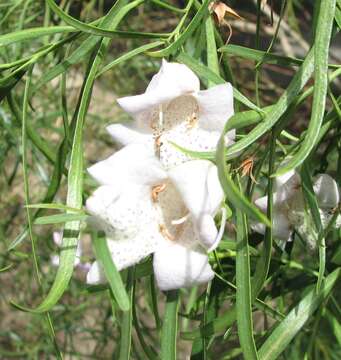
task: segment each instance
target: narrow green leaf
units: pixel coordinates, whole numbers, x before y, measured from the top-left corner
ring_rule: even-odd
[[[130,308],[130,303],[128,295],[126,291],[120,275],[114,263],[109,249],[107,243],[106,239],[95,235],[93,237],[93,242],[96,258],[100,263],[104,271],[105,276],[109,284],[116,301],[122,311],[128,311]]]
[[[261,250],[259,259],[257,260],[256,267],[252,280],[252,302],[254,301],[262,289],[268,275],[270,265],[273,237],[273,227],[267,227],[265,231],[264,238],[263,246]],[[267,216],[271,224],[273,224],[273,188],[274,178],[268,177],[267,195],[268,199],[267,206]],[[274,168],[276,149],[276,137],[275,132],[273,129],[270,142],[269,149],[269,166],[268,175],[272,174]]]
[[[158,38],[167,36],[168,34],[147,33],[126,31],[110,30],[103,28],[98,27],[88,24],[82,22],[74,18],[65,12],[56,4],[54,0],[46,0],[48,4],[51,8],[63,21],[79,31],[80,31],[103,37],[113,37],[118,35],[121,37],[146,38]],[[143,3],[145,0],[136,0],[129,4],[135,7]]]
[[[225,151],[225,143],[224,138],[225,132],[224,130],[218,143],[216,154],[216,162],[218,170],[218,174],[220,182],[225,194],[226,198],[236,207],[255,220],[263,223],[267,226],[271,226],[270,222],[264,214],[254,205],[241,193],[236,185],[231,178],[230,173],[229,175],[226,164]]]
[[[59,33],[67,33],[76,31],[75,29],[69,26],[53,26],[49,27],[40,27],[27,29],[6,34],[0,36],[0,47],[4,46],[18,42],[31,40],[33,39],[51,35]]]
[[[111,69],[115,66],[128,60],[134,57],[135,56],[145,52],[150,49],[157,47],[163,44],[163,42],[161,41],[156,41],[151,43],[150,43],[136,48],[124,54],[103,67],[99,72],[96,77],[96,78],[100,76],[107,71]]]
[[[205,23],[206,37],[207,51],[206,49],[207,58],[207,62],[208,68],[216,74],[219,75],[219,64],[215,39],[214,32],[214,26],[212,18],[208,16]],[[208,87],[215,85],[215,82],[213,82],[209,81]]]
[[[153,273],[152,273],[148,280],[149,286],[149,290],[151,302],[151,306],[153,314],[155,321],[156,327],[158,330],[162,328],[161,327],[162,322],[159,315],[158,304],[158,296],[155,281],[155,277]]]
[[[137,301],[135,299],[135,288],[134,286],[132,306],[133,320],[134,327],[139,341],[140,343],[145,356],[144,355],[143,359],[153,360],[157,360],[159,358],[154,348],[146,343],[145,339],[144,338],[144,333],[141,328],[137,317],[136,310],[136,305]]]
[[[297,167],[307,158],[317,142],[320,128],[322,124],[325,108],[328,85],[328,64],[329,48],[335,11],[336,0],[324,0],[321,4],[317,25],[314,49],[314,72],[315,82],[311,117],[308,129],[297,153],[290,159],[286,165],[281,168],[276,172],[275,176],[281,175]]]
[[[203,337],[209,338],[211,336],[226,330],[236,321],[237,314],[236,313],[236,307],[237,306],[233,305],[213,320],[209,322],[205,325],[195,330],[181,333],[181,338],[185,340],[194,340],[198,338]],[[284,315],[267,304],[263,301],[257,298],[255,302],[255,306],[268,314],[275,319],[283,319]],[[236,291],[236,287],[230,283],[229,287]]]
[[[236,307],[234,306],[228,309],[218,318],[207,324],[203,327],[189,332],[182,333],[181,335],[182,339],[187,340],[194,340],[199,337],[208,337],[218,333],[227,329],[236,321]]]
[[[122,313],[122,323],[120,331],[121,335],[120,343],[119,360],[129,360],[130,356],[132,336],[132,306],[130,306],[129,310]],[[134,281],[134,274],[135,268],[133,267],[129,269],[128,268],[128,272],[126,286],[126,290],[128,294],[129,300],[130,305],[133,301]]]
[[[248,235],[245,215],[238,209],[236,209],[237,223],[237,236],[236,243],[237,241],[236,267],[236,284],[237,288],[236,295],[236,305],[237,321],[239,340],[243,353],[245,360],[254,359],[258,359],[258,357],[253,335],[253,323],[252,319],[251,296],[250,266],[248,244]]]
[[[335,11],[335,20],[340,30],[341,28],[341,9],[337,7]]]
[[[200,24],[202,19],[208,12],[208,5],[211,0],[204,0],[204,1],[187,27],[176,40],[167,47],[158,51],[150,52],[148,54],[149,56],[158,57],[165,57],[170,55],[174,53],[180,49],[180,48],[188,38]]]
[[[81,213],[85,213],[84,212],[82,209],[78,209],[70,207],[67,206],[63,204],[53,203],[40,203],[36,204],[30,204],[25,207],[29,208],[48,209],[65,211],[69,211]]]
[[[185,9],[181,9],[173,6],[160,0],[151,0],[151,2],[155,3],[155,4],[174,12],[181,13],[185,12],[187,10]]]
[[[281,117],[287,110],[289,106],[293,103],[297,96],[309,79],[313,71],[314,61],[314,49],[311,49],[300,68],[276,104],[274,105],[269,113],[265,115],[264,120],[248,133],[245,137],[234,144],[227,150],[227,155],[230,156],[237,155],[242,150],[246,148],[257,140],[274,126],[278,122]]]
[[[178,315],[179,293],[178,289],[173,291],[168,291],[167,294],[166,306],[165,311],[161,337],[161,360],[177,360],[176,349],[176,343],[178,323]]]
[[[0,269],[0,273],[3,272],[5,272],[9,270],[13,267],[13,264],[10,264]]]
[[[45,46],[42,50],[38,51],[34,54],[25,62],[20,66],[15,69],[6,76],[0,79],[0,100],[5,96],[9,96],[9,92],[18,82],[25,73],[29,67],[35,64],[39,59],[53,51],[54,51],[66,44],[70,42],[77,37],[77,34],[74,34],[65,38],[64,38],[49,46]]]
[[[29,90],[31,82],[33,67],[29,71],[25,86],[23,103],[22,118],[22,157],[23,177],[24,187],[25,205],[28,205],[30,201],[29,188],[28,176],[27,147],[27,135],[26,133],[27,129],[28,107],[28,98]],[[27,219],[28,225],[28,232],[31,242],[32,255],[33,259],[35,273],[38,285],[41,289],[41,277],[39,267],[38,258],[36,250],[36,238],[33,232],[32,222],[32,218],[31,213],[29,208],[26,208]],[[62,356],[57,343],[56,340],[54,329],[51,317],[48,312],[42,315],[47,326],[48,332],[55,350],[58,359],[62,359]]]
[[[153,268],[152,263],[150,259],[142,263],[135,265],[135,267],[133,279],[134,281],[147,277],[151,276],[153,273]],[[99,285],[87,285],[85,291],[88,293],[92,293],[107,290],[110,288],[107,284],[101,284]],[[131,304],[133,305],[134,303],[132,300]]]
[[[301,65],[303,62],[303,60],[295,58],[288,57],[277,55],[271,53],[267,53],[264,51],[258,50],[236,45],[229,44],[222,47],[217,50],[230,56],[234,56],[241,57],[245,59],[252,60],[257,62],[261,61],[264,63],[286,66],[295,65]]]
[[[338,343],[339,347],[341,347],[341,325],[337,318],[333,316],[333,315],[328,309],[326,312],[326,316],[328,320],[333,331],[333,333]]]
[[[326,260],[326,251],[324,234],[323,227],[320,215],[318,201],[316,195],[314,191],[313,184],[311,176],[307,162],[304,162],[302,166],[301,173],[302,185],[304,198],[308,206],[315,225],[315,229],[318,235],[319,261],[319,272],[316,289],[319,293],[325,272]]]
[[[83,127],[90,100],[91,92],[97,71],[109,42],[109,38],[102,41],[101,45],[97,48],[89,62],[88,69],[81,95],[81,100],[77,114],[76,123],[71,153],[69,170],[68,175],[68,189],[66,205],[70,207],[82,208],[83,176]],[[22,308],[23,310],[35,312],[44,312],[53,307],[62,295],[67,287],[72,275],[80,228],[80,221],[76,221],[66,222],[64,227],[62,249],[60,255],[60,263],[52,286],[49,292],[41,304],[33,310]],[[114,15],[112,22],[112,27],[116,27],[121,19],[118,14],[122,6],[126,3],[126,0],[120,0],[111,8],[110,12],[118,15],[117,19]]]
[[[85,221],[88,217],[88,215],[82,214],[78,214],[66,213],[64,214],[60,214],[45,216],[39,217],[34,220],[34,224],[37,225],[55,224],[64,223],[72,221]]]
[[[22,118],[22,157],[23,177],[24,187],[25,201],[25,205],[28,205],[30,201],[29,198],[29,190],[28,175],[27,171],[28,167],[27,158],[27,121],[28,113],[27,115],[28,105],[28,94],[31,82],[33,67],[31,67],[29,71],[25,86],[23,103]],[[34,265],[35,272],[38,284],[41,285],[41,281],[39,268],[38,259],[36,252],[36,239],[33,233],[32,222],[32,218],[31,213],[29,208],[26,208],[27,221],[28,225],[28,232],[31,242],[32,254]]]
[[[261,109],[261,112],[256,111],[252,110],[245,111],[234,114],[227,122],[225,130],[226,132],[232,129],[240,129],[249,126],[257,124],[262,121],[266,121],[271,115],[274,110],[276,110],[276,105],[271,105]],[[192,151],[182,147],[172,142],[172,145],[192,157],[197,158],[213,160],[215,156],[215,152],[202,152]],[[289,117],[301,103],[310,96],[313,92],[313,86],[311,86],[303,93],[297,98],[293,101],[286,111]],[[336,69],[329,77],[329,83],[331,83],[341,75],[341,69]],[[228,150],[227,159],[234,158],[235,154],[230,155]],[[282,129],[279,127],[276,131],[277,134],[281,133]],[[319,135],[319,139],[323,137]],[[207,68],[208,72],[210,70]]]
[[[36,131],[29,123],[26,125],[26,129],[27,135],[33,143],[52,164],[56,161],[55,155],[55,151]],[[8,104],[14,116],[14,120],[15,120],[17,125],[21,127],[22,121],[22,114],[21,114],[17,104],[14,99],[13,94],[9,94],[7,98]]]
[[[89,38],[85,39],[77,49],[69,56],[51,69],[52,70],[47,71],[33,88],[31,94],[32,95],[40,88],[45,84],[56,77],[65,72],[69,67],[78,63],[83,60],[85,56],[86,56],[98,45],[102,38],[95,36],[90,36]],[[115,3],[115,9],[112,8],[103,19],[101,26],[105,28],[110,27],[114,17],[118,23],[126,16],[128,12],[134,9],[139,3],[134,1],[127,5],[123,2]]]
[[[42,76],[34,86],[31,92],[31,96],[37,92],[40,88],[48,82],[68,70],[68,68],[84,59],[84,57],[88,55],[100,41],[100,38],[94,37],[89,37],[81,43],[81,45],[69,56],[56,65],[51,69],[45,72]]]
[[[283,321],[276,326],[271,334],[260,348],[258,353],[261,360],[276,360],[294,338],[304,325],[308,321],[324,299],[325,299],[337,283],[341,270],[339,267],[329,275],[326,278],[319,293],[317,293],[314,286],[309,292],[290,312]]]

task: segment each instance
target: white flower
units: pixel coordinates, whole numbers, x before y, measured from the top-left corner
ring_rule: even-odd
[[[87,271],[90,269],[90,264],[86,262],[86,263],[81,262],[81,259],[83,251],[82,247],[82,243],[83,242],[79,241],[77,246],[75,258],[74,263],[74,267],[76,267],[82,270]],[[53,240],[55,244],[58,248],[61,248],[62,246],[63,232],[61,231],[54,231],[52,237],[53,235]],[[51,258],[51,262],[53,266],[59,266],[59,255],[52,255]]]
[[[312,247],[316,244],[317,236],[310,212],[305,211],[304,199],[301,184],[301,180],[299,174],[294,171],[291,171],[286,174],[277,178],[276,179],[275,187],[276,191],[273,195],[273,234],[283,245],[290,240],[294,229],[306,239],[308,244]],[[322,225],[326,227],[332,216],[332,211],[338,204],[340,200],[340,196],[338,186],[334,179],[327,174],[318,174],[314,181],[313,187],[318,203]],[[267,212],[267,204],[268,198],[266,196],[256,200],[255,203],[263,212]],[[257,232],[264,234],[265,230],[265,226],[260,223],[252,224],[252,229]],[[338,228],[340,220],[338,219],[336,225]]]
[[[214,222],[214,216],[220,207],[224,196],[218,179],[216,166],[205,160],[189,161],[165,171],[151,148],[143,144],[130,144],[107,159],[96,164],[87,170],[101,185],[87,201],[86,206],[88,211],[93,217],[94,225],[105,231],[109,247],[116,266],[120,270],[135,264],[150,254],[154,253],[153,265],[157,283],[160,289],[167,290],[190,286],[209,281],[214,275],[208,261],[207,252],[216,247],[222,235],[222,231],[218,232]],[[88,273],[87,282],[93,284],[105,281],[104,277],[99,265],[95,262]]]
[[[161,70],[154,76],[143,94],[121,98],[117,100],[120,106],[136,120],[130,125],[115,124],[108,127],[109,132],[117,142],[123,146],[133,143],[144,143],[154,149],[163,166],[167,169],[186,161],[190,158],[175,147],[172,142],[184,148],[194,151],[213,151],[226,122],[234,114],[233,103],[233,89],[229,83],[215,86],[207,90],[200,91],[200,82],[197,76],[185,65],[176,63],[169,63],[163,59]],[[226,143],[230,145],[234,141],[235,131],[230,131],[226,137]]]

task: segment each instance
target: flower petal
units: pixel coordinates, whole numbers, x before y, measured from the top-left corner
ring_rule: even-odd
[[[195,218],[198,218],[205,213],[213,215],[217,212],[219,206],[223,199],[224,194],[219,181],[216,166],[211,162],[207,160],[192,160],[175,167],[169,171],[169,177],[177,188],[180,193],[187,208]]]
[[[95,285],[99,284],[106,283],[106,280],[103,269],[102,268],[98,261],[95,261],[91,266],[87,274],[86,281],[87,284],[91,285]]]
[[[292,230],[289,222],[287,218],[283,214],[279,213],[274,213],[273,224],[273,236],[278,239],[287,242],[285,241],[290,241]],[[262,223],[251,223],[251,228],[253,231],[263,235],[265,234],[266,226]]]
[[[332,177],[327,174],[319,174],[316,178],[314,182],[314,191],[317,197],[318,203],[320,207],[325,209],[327,208],[331,209],[335,208],[338,204],[340,200],[340,196],[338,186],[336,182]]]
[[[120,240],[114,239],[116,240],[107,239],[109,249],[118,272],[122,270],[138,263],[156,250],[164,240],[160,238],[156,239],[155,237],[161,237],[156,231],[145,236],[138,236],[134,238]],[[96,260],[91,266],[87,278],[87,282],[90,284],[105,283],[106,279],[102,269],[98,262]],[[144,241],[150,234],[151,236],[148,241]]]
[[[152,202],[149,187],[135,185],[137,186],[130,186],[129,189],[123,191],[111,186],[100,186],[86,202],[87,211],[94,217],[90,221],[96,225],[101,230],[105,231],[108,236],[114,238],[131,237],[136,235],[150,224],[152,224],[157,221],[157,214]]]
[[[140,131],[135,130],[133,126],[131,126],[120,124],[113,124],[109,126],[108,125],[107,130],[113,138],[115,142],[122,146],[128,145],[134,143],[141,143],[150,144],[149,146],[153,147],[153,138],[151,134],[147,134],[139,132]]]
[[[150,131],[150,125],[148,122],[152,117],[153,111],[161,104],[168,102],[177,97],[186,94],[199,91],[200,87],[200,83],[198,77],[185,65],[177,63],[169,63],[163,59],[162,65],[159,71],[152,79],[147,88],[145,93],[137,96],[124,97],[117,100],[120,106],[128,113],[133,116],[138,123],[137,126],[142,129]]]
[[[267,207],[268,197],[266,196],[259,198],[256,200],[255,199],[255,204],[262,212],[266,213],[267,211]]]
[[[281,240],[288,241],[291,235],[292,231],[290,224],[285,212],[283,210],[283,203],[278,193],[273,193],[273,202],[274,206],[273,213],[273,236]],[[268,197],[264,196],[256,200],[255,204],[262,212],[267,213],[267,205]],[[264,224],[260,223],[253,223],[251,226],[252,230],[256,232],[261,234],[265,234],[265,228]]]
[[[196,251],[194,251],[175,243],[168,242],[167,244],[155,252],[153,262],[154,271],[158,287],[162,290],[170,290],[193,286],[197,284],[205,283],[209,281],[215,276],[209,264],[207,255]]]
[[[216,165],[206,160],[193,160],[175,167],[169,171],[169,177],[177,188],[181,195],[185,205],[192,215],[193,221],[201,241],[206,247],[211,248],[216,240],[218,232],[215,225],[213,216],[216,214],[223,199],[224,195],[218,178]]]
[[[126,268],[138,263],[157,250],[164,241],[164,239],[161,235],[157,228],[150,226],[146,226],[135,237],[119,238],[111,239],[109,236],[107,239],[109,248],[114,262],[116,266],[119,271]]]
[[[300,177],[298,173],[294,171],[291,171],[277,178],[276,179],[276,192],[274,195],[274,203],[282,203],[291,199],[298,204],[296,206],[301,206],[302,199],[300,195],[302,192],[300,191],[301,181]],[[295,201],[295,196],[297,198]]]
[[[159,221],[158,214],[151,199],[150,188],[146,186],[132,186],[124,192],[110,186],[100,186],[86,202],[87,211],[94,216],[90,220],[93,226],[105,232],[107,237],[108,245],[114,261],[119,270],[135,264],[153,252],[164,241],[159,231]]]
[[[223,128],[230,117],[234,114],[233,99],[233,89],[230,83],[227,83],[219,85],[210,88],[206,90],[200,91],[194,95],[198,103],[199,107],[199,126],[207,130],[212,130],[222,132]],[[232,137],[231,140],[234,140],[234,132],[229,135]]]
[[[295,170],[292,170],[284,174],[277,177],[276,176],[275,182],[276,180],[276,187],[279,188],[288,182],[294,177],[296,177],[298,176]],[[285,162],[283,162],[283,165],[287,163]],[[294,180],[297,181],[297,178]]]
[[[52,233],[54,243],[59,247],[63,246],[62,245],[63,236],[63,232],[61,231],[54,231],[53,234]]]
[[[279,240],[289,241],[290,237],[291,237],[292,229],[289,222],[287,218],[284,214],[275,211],[273,215],[273,236],[276,238],[281,239]]]
[[[217,242],[218,232],[213,216],[212,216],[208,214],[205,214],[200,217],[199,221],[196,222],[198,233],[201,242],[211,251],[217,247],[219,242],[218,240]]]
[[[218,141],[220,137],[220,133],[216,131],[209,131],[199,128],[188,129],[185,123],[163,134],[160,139],[162,144],[160,151],[160,160],[162,164],[166,169],[170,169],[175,166],[188,161],[193,158],[177,148],[174,144],[189,150],[191,151],[202,152],[215,151]]]
[[[155,156],[152,149],[142,144],[132,144],[123,148],[105,160],[99,162],[89,168],[88,169],[89,174],[102,185],[110,185],[119,189],[129,186],[131,184],[151,185],[166,178],[167,176],[166,172],[163,170],[159,161]]]
[[[253,223],[255,222],[251,223],[251,228],[254,232],[264,235],[265,233],[266,228],[265,224],[259,222]]]
[[[200,89],[200,83],[199,79],[193,71],[186,65],[174,62],[172,63],[168,62],[163,58],[161,67],[158,73],[154,75],[146,90],[147,93],[156,93],[160,91],[163,92],[176,93],[176,92],[180,95],[194,92],[198,92]]]

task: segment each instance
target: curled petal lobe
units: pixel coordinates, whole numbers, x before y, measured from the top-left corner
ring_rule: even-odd
[[[217,241],[218,231],[216,227],[214,219],[211,215],[207,214],[205,214],[200,217],[200,219],[197,223],[198,231],[201,242],[211,251],[218,245]]]
[[[170,242],[156,251],[154,255],[153,263],[154,271],[158,287],[162,290],[170,290],[193,286],[199,284],[208,282],[215,276],[209,264],[207,255],[196,251],[191,250],[178,244]]]
[[[184,202],[194,218],[199,218],[202,214],[206,213],[214,215],[218,209],[223,199],[223,192],[218,178],[216,166],[208,160],[192,160],[175,167],[169,171],[169,176],[180,193]]]
[[[215,214],[218,210],[224,198],[224,192],[222,188],[219,180],[217,167],[213,164],[210,164],[210,167],[209,167],[207,180],[208,190],[210,202],[210,212]]]
[[[206,248],[211,248],[216,242],[218,232],[213,217],[219,209],[224,195],[218,178],[216,166],[210,162],[205,160],[194,160],[182,164],[169,171],[169,176],[180,193],[185,204],[192,216],[193,223],[198,233],[200,241]]]
[[[167,178],[167,173],[163,170],[159,161],[155,156],[152,149],[142,144],[132,144],[123,148],[105,160],[99,162],[89,168],[88,171],[91,176],[102,185],[110,185],[119,189],[130,184],[150,185]]]
[[[233,89],[230,83],[225,84],[217,85],[209,89],[200,91],[194,95],[198,103],[199,109],[199,126],[207,130],[222,132],[225,125],[229,118],[234,114],[233,99]],[[231,139],[229,140],[234,140],[234,133],[230,133]]]
[[[335,180],[327,174],[319,174],[316,178],[314,182],[314,191],[317,197],[318,202],[320,207],[326,209],[330,208],[331,209],[337,206],[340,200],[339,188]]]

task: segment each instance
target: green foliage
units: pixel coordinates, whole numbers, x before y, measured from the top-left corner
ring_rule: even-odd
[[[179,359],[185,358],[198,359],[341,359],[341,318],[339,282],[341,261],[341,231],[332,227],[340,210],[335,208],[335,215],[327,228],[323,230],[312,178],[322,171],[330,174],[341,184],[341,114],[339,49],[334,45],[339,38],[341,19],[341,2],[333,0],[313,1],[283,1],[281,6],[265,4],[263,9],[260,1],[228,1],[229,5],[243,16],[242,20],[226,19],[229,25],[217,25],[208,7],[210,1],[119,0],[57,1],[6,0],[0,3],[0,277],[2,292],[0,315],[4,324],[0,331],[0,358],[50,358]],[[229,214],[229,222],[220,245],[210,256],[210,262],[216,274],[214,280],[205,286],[162,293],[155,287],[151,258],[125,271],[118,273],[105,240],[86,226],[89,216],[84,209],[84,202],[95,187],[85,171],[87,166],[112,152],[114,148],[103,130],[108,123],[129,120],[114,106],[115,95],[139,94],[159,67],[161,58],[185,64],[197,74],[204,88],[229,81],[233,83],[236,112],[226,125],[215,152],[196,152],[174,145],[194,158],[209,159],[216,163]],[[274,178],[294,168],[301,174],[305,205],[318,238],[315,251],[308,248],[306,239],[295,232],[292,242],[283,247],[274,236],[271,226],[274,218],[273,202]],[[86,286],[83,271],[73,269],[80,236],[90,238],[94,252],[84,255],[84,262],[97,258],[104,270],[109,285]],[[64,231],[58,268],[55,272],[50,257],[59,251],[52,243],[52,230]],[[255,196],[268,195],[268,214],[263,214],[253,203]],[[245,166],[250,160],[256,181],[238,174]],[[226,148],[224,134],[233,129],[237,130],[236,142]],[[266,228],[264,236],[255,234],[250,227],[256,221],[262,222]],[[303,35],[308,28],[311,32],[309,44]],[[252,29],[252,34],[245,33],[243,25]],[[226,42],[232,29],[231,43]],[[271,25],[271,11],[275,16]]]

